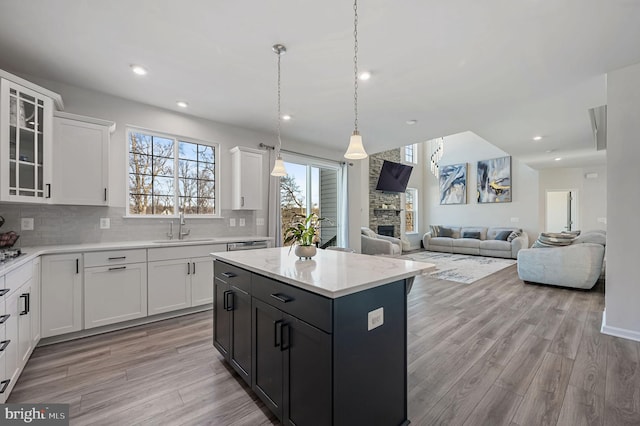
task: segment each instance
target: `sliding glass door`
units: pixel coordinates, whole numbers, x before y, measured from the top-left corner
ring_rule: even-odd
[[[340,245],[341,209],[339,193],[341,187],[340,182],[340,165],[318,164],[318,161],[310,160],[303,157],[284,156],[287,176],[280,178],[282,233],[295,221],[296,215],[306,216],[310,213],[315,213],[326,220],[322,222],[318,238],[318,246],[323,248]]]

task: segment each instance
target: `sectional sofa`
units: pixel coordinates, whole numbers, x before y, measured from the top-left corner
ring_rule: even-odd
[[[476,255],[517,259],[518,252],[529,245],[528,234],[521,229],[509,227],[470,227],[448,226],[432,226],[430,231],[423,235],[423,244],[425,249],[431,251]]]

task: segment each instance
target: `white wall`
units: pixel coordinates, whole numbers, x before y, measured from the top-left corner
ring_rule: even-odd
[[[576,190],[578,194],[578,226],[579,230],[607,229],[606,219],[607,215],[607,166],[594,166],[582,168],[562,168],[544,169],[539,172],[540,180],[539,179],[540,201],[539,208],[540,220],[539,229],[545,229],[545,208],[546,192],[550,190]],[[597,177],[588,178],[585,176],[597,174]]]
[[[607,79],[608,93],[607,97],[608,113],[607,137],[608,141],[607,154],[608,165],[607,188],[607,207],[608,211],[606,287],[606,317],[603,323],[603,332],[640,340],[640,280],[637,267],[640,256],[640,245],[637,238],[638,213],[640,209],[640,166],[640,63],[608,74]]]
[[[538,211],[539,195],[538,172],[532,169],[515,158],[512,158],[512,202],[501,204],[478,204],[476,191],[477,179],[477,161],[506,156],[508,154],[471,132],[465,132],[445,137],[444,152],[440,165],[468,163],[467,176],[467,205],[440,205],[438,181],[427,167],[423,177],[425,184],[422,205],[426,215],[424,226],[432,225],[493,226],[521,227],[529,234],[530,244],[538,237],[540,220]],[[429,155],[427,151],[423,157],[428,160]]]

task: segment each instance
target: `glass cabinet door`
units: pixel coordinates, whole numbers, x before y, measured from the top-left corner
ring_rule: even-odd
[[[22,91],[18,85],[10,85],[8,98],[9,108],[9,196],[14,196],[38,199],[49,197],[45,192],[43,168],[47,167],[44,163],[44,131],[49,132],[45,118],[45,99],[36,96],[30,91]]]

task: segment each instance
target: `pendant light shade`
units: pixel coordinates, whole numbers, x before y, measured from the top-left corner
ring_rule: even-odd
[[[368,155],[365,150],[362,142],[362,138],[358,131],[354,131],[350,138],[349,146],[344,156],[345,158],[350,159],[357,160],[367,158]]]
[[[278,156],[274,164],[273,170],[271,172],[271,176],[273,176],[282,177],[287,175],[287,172],[285,167],[284,162],[280,156]]]
[[[358,48],[358,33],[357,29],[358,25],[357,0],[354,0],[353,10],[354,8],[354,89],[354,130],[352,136],[351,134],[349,145],[345,154],[344,155],[345,158],[355,160],[367,158],[368,155],[364,148],[362,138],[358,130]]]
[[[276,150],[277,157],[273,169],[270,174],[276,177],[282,177],[288,175],[283,161],[280,154],[281,146],[282,145],[280,132],[281,124],[281,67],[280,63],[281,57],[286,51],[286,47],[281,44],[276,44],[272,46],[272,51],[278,55],[277,66],[277,133],[278,143]]]

